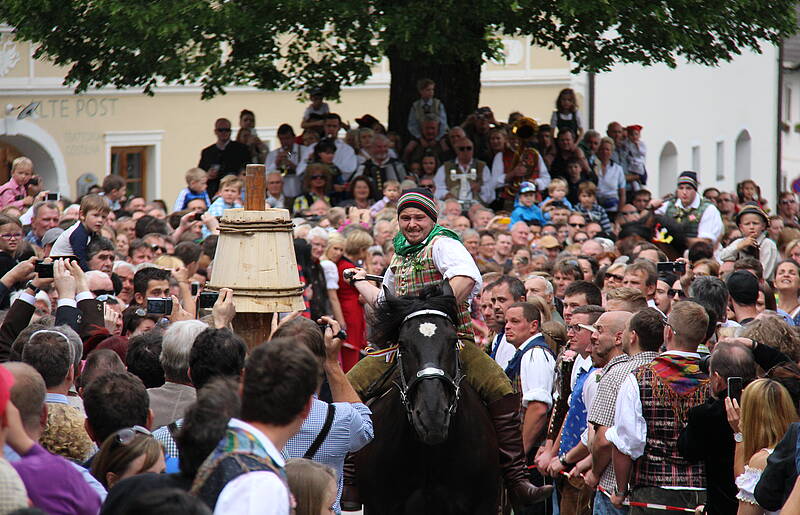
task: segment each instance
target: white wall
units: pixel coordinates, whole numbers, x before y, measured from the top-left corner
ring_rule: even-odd
[[[782,149],[782,168],[787,181],[787,187],[791,189],[791,184],[795,179],[800,178],[800,133],[794,127],[800,123],[800,71],[793,71],[784,73],[784,108],[782,120],[789,125],[789,132],[783,132]]]
[[[642,138],[648,146],[647,164],[649,177],[647,187],[655,194],[664,194],[666,186],[675,184],[671,177],[658,177],[662,151],[669,141],[677,148],[677,171],[690,170],[699,156],[701,189],[714,186],[734,192],[737,157],[736,140],[746,130],[750,137],[750,175],[761,187],[762,193],[774,208],[776,167],[777,81],[777,48],[766,45],[763,54],[745,53],[730,63],[709,67],[683,63],[673,70],[664,65],[645,67],[637,65],[621,65],[596,77],[596,127],[603,135],[608,122],[618,121],[624,125],[639,124],[643,126]],[[722,142],[723,178],[717,181],[717,142]],[[740,146],[738,157],[742,174],[741,161],[748,151]]]

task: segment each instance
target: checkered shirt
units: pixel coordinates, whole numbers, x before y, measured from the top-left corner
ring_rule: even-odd
[[[168,426],[163,426],[153,431],[153,437],[163,445],[165,454],[165,457],[170,457],[179,458],[180,456],[179,451],[170,431]],[[175,421],[175,423],[178,429],[182,427],[183,421],[182,418]]]
[[[589,423],[609,427],[614,426],[614,420],[617,395],[622,384],[629,374],[643,365],[650,362],[658,356],[658,352],[643,352],[632,356],[624,354],[613,359],[602,369],[597,392],[587,419]],[[607,491],[612,491],[616,486],[616,478],[612,464],[608,464],[600,479],[599,485]]]

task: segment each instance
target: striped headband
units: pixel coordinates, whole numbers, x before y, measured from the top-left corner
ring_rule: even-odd
[[[405,191],[399,200],[397,210],[398,216],[404,209],[412,207],[419,209],[431,218],[435,222],[438,218],[438,208],[436,202],[432,197],[427,189],[417,188]]]

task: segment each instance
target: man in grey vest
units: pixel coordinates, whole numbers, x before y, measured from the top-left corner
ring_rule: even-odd
[[[698,195],[698,182],[697,173],[692,171],[683,171],[678,178],[676,197],[671,199],[666,202],[662,199],[654,199],[650,202],[649,209],[655,209],[655,214],[668,216],[682,226],[688,247],[700,240],[704,240],[714,245],[718,242],[723,232],[724,227],[720,213],[714,204]]]

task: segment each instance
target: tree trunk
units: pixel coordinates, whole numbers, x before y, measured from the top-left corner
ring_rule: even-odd
[[[480,82],[482,59],[453,61],[448,63],[435,63],[425,59],[411,60],[401,58],[391,47],[387,52],[390,63],[391,80],[389,110],[389,130],[398,132],[406,142],[410,137],[407,130],[408,117],[411,106],[419,97],[416,84],[419,79],[430,78],[436,82],[435,97],[443,101],[447,112],[448,123],[450,127],[461,124],[467,116],[477,110],[481,84]]]

